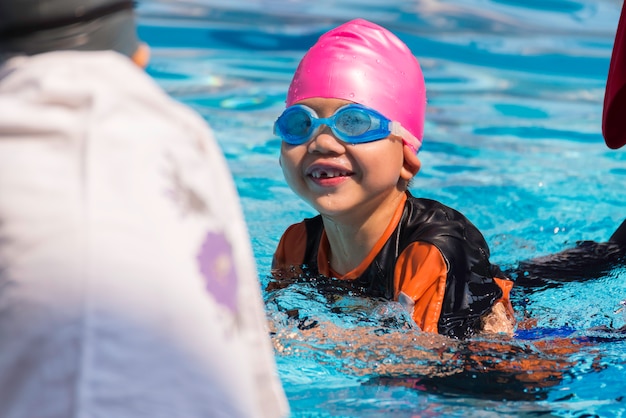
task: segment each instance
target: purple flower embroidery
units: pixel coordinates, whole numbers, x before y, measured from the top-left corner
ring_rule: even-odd
[[[200,270],[205,280],[206,288],[220,304],[226,307],[234,313],[237,308],[237,291],[238,279],[230,243],[222,233],[209,232],[207,235],[197,256]]]

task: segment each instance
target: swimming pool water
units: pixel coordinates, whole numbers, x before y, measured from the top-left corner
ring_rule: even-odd
[[[283,108],[287,87],[300,57],[319,35],[332,27],[358,16],[369,19],[395,32],[421,61],[427,85],[428,109],[421,170],[411,188],[415,195],[436,199],[463,212],[482,231],[491,247],[492,261],[508,268],[521,260],[571,247],[579,240],[605,241],[626,215],[626,150],[608,150],[600,132],[604,86],[621,2],[614,0],[395,0],[305,1],[301,0],[165,1],[139,2],[140,36],[152,46],[153,57],[148,71],[171,95],[195,108],[209,121],[228,160],[240,193],[263,286],[267,283],[272,253],[285,227],[315,213],[287,188],[277,161],[280,143],[272,134],[272,123]],[[559,337],[593,337],[565,356],[567,373],[555,384],[534,394],[535,388],[518,387],[504,376],[488,375],[529,396],[507,395],[506,401],[484,395],[491,389],[479,372],[448,381],[411,383],[407,377],[446,373],[444,367],[464,360],[472,347],[447,343],[436,337],[417,336],[403,321],[403,313],[394,305],[347,298],[333,312],[314,288],[266,294],[269,314],[280,333],[277,361],[294,417],[441,416],[626,416],[626,342],[619,336],[595,335],[594,327],[620,327],[626,323],[626,271],[619,268],[599,279],[515,296],[519,307],[537,320],[536,332],[505,347],[520,361],[543,345],[560,344]],[[300,317],[332,324],[324,336],[305,333],[275,311],[276,304],[305,306]],[[504,342],[489,341],[477,351],[506,363],[506,356],[496,350]]]

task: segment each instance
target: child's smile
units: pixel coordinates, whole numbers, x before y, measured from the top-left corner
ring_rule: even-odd
[[[316,184],[323,187],[332,187],[342,182],[354,174],[352,171],[336,165],[323,163],[317,163],[310,166],[304,173]]]

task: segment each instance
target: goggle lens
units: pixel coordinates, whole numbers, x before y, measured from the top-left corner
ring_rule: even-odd
[[[359,110],[348,108],[341,112],[338,112],[335,116],[335,127],[342,133],[352,137],[361,135],[370,130],[371,124],[371,116]]]
[[[305,138],[311,136],[313,129],[312,119],[308,112],[299,109],[295,109],[284,117],[282,121],[281,130],[287,133],[290,137],[299,138]]]

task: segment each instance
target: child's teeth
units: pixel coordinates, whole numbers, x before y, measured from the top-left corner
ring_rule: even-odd
[[[345,172],[331,172],[321,171],[317,171],[312,173],[312,177],[317,178],[323,178],[321,177],[327,178],[331,178],[339,176],[345,176],[348,174]]]

